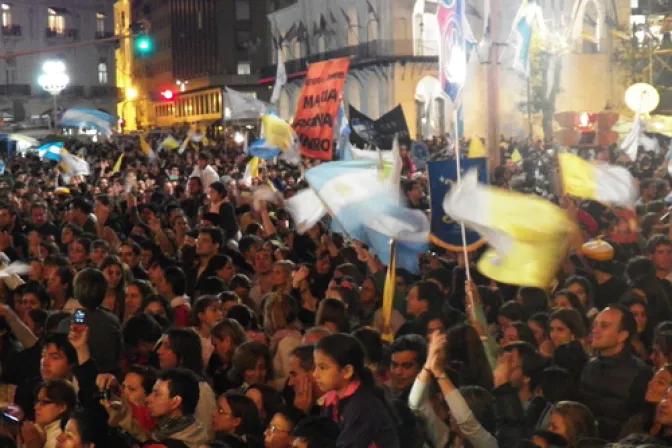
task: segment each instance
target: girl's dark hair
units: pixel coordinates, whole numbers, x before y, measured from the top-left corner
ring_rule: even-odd
[[[352,366],[354,373],[354,377],[360,381],[364,387],[373,389],[375,385],[373,376],[370,370],[365,366],[366,353],[364,348],[357,338],[351,335],[342,333],[337,333],[325,337],[318,342],[315,349],[323,352],[328,356],[339,366],[343,368],[348,365]]]
[[[518,298],[525,309],[528,316],[540,312],[545,312],[548,308],[548,297],[546,293],[543,289],[534,287],[521,287],[518,291]]]
[[[244,372],[255,368],[259,358],[264,358],[266,363],[267,378],[265,378],[266,381],[270,380],[272,372],[272,364],[270,352],[268,346],[260,342],[254,341],[248,341],[240,345],[234,352],[231,362],[232,367],[228,375],[230,380],[235,383],[240,384],[244,383]]]
[[[496,428],[495,417],[493,409],[493,398],[490,392],[484,388],[479,386],[464,386],[459,388],[459,390],[471,411],[476,419],[483,427],[487,431],[492,434],[495,433]]]
[[[115,291],[116,298],[114,310],[111,310],[114,314],[118,316],[120,320],[123,320],[125,307],[125,293],[126,281],[131,275],[126,265],[122,262],[120,258],[114,255],[107,255],[102,261],[98,269],[102,272],[108,267],[115,266],[119,267],[121,275],[119,283]]]
[[[127,370],[126,374],[134,373],[142,378],[142,386],[146,394],[149,395],[152,391],[154,385],[157,379],[157,372],[154,368],[150,366],[138,365],[133,365]]]
[[[109,439],[109,428],[106,419],[102,417],[100,413],[92,412],[79,408],[72,412],[69,418],[77,423],[78,432],[83,444],[95,444],[96,448],[106,448],[111,446]],[[61,426],[64,431],[67,422],[63,422]]]
[[[554,299],[560,296],[566,297],[570,303],[572,308],[578,311],[585,320],[586,314],[587,316],[587,311],[581,302],[579,296],[566,289],[558,290],[554,295]]]
[[[73,386],[69,381],[63,380],[53,380],[51,381],[46,381],[41,383],[36,390],[38,394],[40,390],[44,389],[48,399],[59,405],[64,405],[66,408],[60,418],[62,422],[67,422],[71,412],[74,410],[77,404],[77,394]]]
[[[152,285],[149,281],[140,279],[136,279],[129,281],[126,285],[126,287],[134,286],[137,287],[143,300],[150,295],[154,293],[154,289]]]
[[[202,345],[200,337],[196,332],[190,329],[178,328],[174,328],[167,331],[165,335],[168,339],[171,350],[174,352],[177,358],[178,367],[190,370],[198,376],[202,378],[203,372],[203,364]]]
[[[465,385],[475,385],[480,386],[488,390],[492,390],[493,384],[492,370],[489,365],[483,344],[475,329],[471,325],[461,324],[453,327],[448,330],[447,335],[448,342],[446,346],[446,351],[447,359],[459,366],[459,383]]]
[[[382,338],[380,332],[376,329],[372,327],[361,327],[351,334],[360,341],[365,350],[367,360],[371,363],[378,364],[382,362],[384,358],[384,348]]]
[[[142,307],[143,311],[152,303],[159,303],[164,309],[166,313],[167,317],[170,322],[174,322],[174,312],[168,301],[164,296],[157,294],[151,294],[143,299]]]
[[[251,390],[257,390],[261,394],[263,409],[265,412],[266,418],[264,423],[268,423],[275,413],[281,408],[284,403],[284,400],[281,394],[273,388],[264,384],[259,383],[249,387],[246,392],[246,393]]]
[[[317,326],[321,326],[327,322],[335,324],[338,330],[345,333],[349,331],[349,324],[347,312],[345,305],[341,300],[330,298],[325,298],[320,302],[316,313],[315,324]]]
[[[486,286],[481,285],[477,287],[479,295],[483,304],[484,310],[487,308],[486,315],[487,324],[492,324],[497,322],[497,316],[502,303],[502,294],[500,289],[498,288],[494,290]]]
[[[516,329],[517,335],[519,341],[527,342],[536,347],[538,346],[536,339],[533,332],[525,322],[514,322],[509,326]]]
[[[528,319],[528,324],[532,322],[536,323],[540,327],[543,329],[545,338],[548,338],[549,330],[549,318],[548,314],[541,312],[543,313],[536,313]]]
[[[236,429],[236,434],[242,436],[246,436],[250,435],[256,438],[262,437],[263,427],[259,416],[259,412],[253,400],[246,396],[232,391],[223,394],[231,410],[233,416],[241,419],[241,423]]]
[[[590,282],[586,277],[582,276],[575,275],[570,277],[566,279],[563,285],[563,288],[567,288],[573,284],[579,284],[584,290],[586,294],[587,298],[587,303],[586,308],[592,308],[594,299],[592,286]]]
[[[512,321],[525,321],[527,318],[527,314],[525,309],[522,305],[517,302],[513,301],[508,301],[501,306],[499,310],[498,316],[504,317]]]
[[[259,327],[257,319],[253,311],[247,306],[243,304],[238,304],[231,307],[227,312],[226,317],[236,320],[245,330],[258,331]]]
[[[208,295],[204,295],[197,299],[192,309],[191,316],[191,324],[195,327],[200,327],[201,323],[199,318],[199,314],[204,313],[208,307],[214,304],[221,303],[216,296]]]

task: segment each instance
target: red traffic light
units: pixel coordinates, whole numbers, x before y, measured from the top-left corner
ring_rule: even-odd
[[[161,92],[160,93],[160,94],[163,99],[168,101],[173,100],[175,95],[173,91],[168,89]]]

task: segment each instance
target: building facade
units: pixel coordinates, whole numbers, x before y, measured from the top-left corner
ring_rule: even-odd
[[[98,109],[114,114],[118,96],[115,79],[114,42],[96,43],[98,40],[114,36],[113,0],[23,0],[10,2],[0,1],[0,54],[11,56],[0,61],[0,110],[3,124],[26,121],[48,115],[53,108],[53,99],[37,83],[45,60],[61,60],[65,65],[70,81],[69,85],[58,97],[58,110],[76,106]],[[40,50],[40,54],[24,55],[22,54]],[[62,49],[71,44],[73,48]]]
[[[198,123],[203,127],[218,126],[225,117],[225,107],[222,92],[226,86],[246,92],[256,97],[267,98],[270,94],[268,87],[260,84],[260,72],[268,63],[272,46],[266,14],[288,2],[281,0],[135,0],[130,7],[133,21],[143,19],[151,24],[150,34],[155,42],[155,50],[153,54],[143,58],[133,56],[131,75],[132,82],[138,90],[138,97],[133,103],[140,127],[169,126]],[[168,102],[160,97],[159,91],[170,90],[176,92],[175,98]]]
[[[291,121],[303,83],[303,74],[311,62],[340,57],[351,57],[351,66],[343,94],[345,101],[374,119],[401,103],[412,137],[427,137],[454,133],[453,113],[456,106],[442,92],[438,77],[439,31],[436,15],[438,0],[299,0],[293,4],[269,14],[268,18],[275,40],[282,40],[281,50],[290,80],[283,90],[279,106],[280,116]],[[556,110],[601,111],[606,105],[621,106],[624,88],[621,76],[612,65],[612,55],[615,45],[615,31],[629,28],[630,0],[572,0],[565,2],[544,2],[543,16],[545,24],[563,24],[563,28],[555,30],[566,46],[560,57],[562,68]],[[527,116],[520,105],[526,101],[527,79],[510,68],[512,57],[504,53],[521,0],[491,3],[489,34],[485,36],[483,0],[468,0],[467,19],[476,38],[482,42],[471,55],[468,65],[465,86],[458,100],[464,106],[465,136],[484,136],[495,145],[500,134],[517,135],[528,130]],[[274,77],[275,52],[265,76]],[[534,133],[539,136],[541,120],[534,116]]]

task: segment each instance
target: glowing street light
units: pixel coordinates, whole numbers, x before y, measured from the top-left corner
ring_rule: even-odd
[[[125,97],[127,101],[131,101],[135,100],[138,96],[138,90],[132,87],[127,87],[125,93]]]
[[[57,96],[66,88],[70,81],[70,79],[66,72],[66,67],[63,61],[57,60],[50,61],[46,61],[43,65],[41,74],[38,79],[38,83],[42,88],[53,96],[54,127],[57,128],[58,113],[57,112]]]

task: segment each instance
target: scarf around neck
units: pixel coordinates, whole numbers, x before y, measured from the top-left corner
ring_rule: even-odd
[[[161,418],[157,424],[154,434],[155,437],[158,441],[168,439],[173,435],[185,430],[196,422],[194,415],[185,416],[176,418],[165,417]]]

